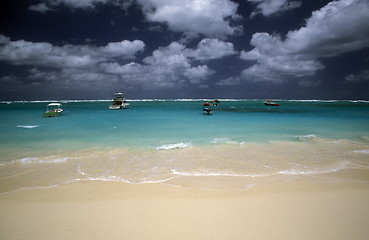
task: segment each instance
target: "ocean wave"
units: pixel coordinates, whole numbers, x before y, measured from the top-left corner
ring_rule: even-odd
[[[296,99],[292,99],[290,100],[286,100],[284,101],[291,102],[318,102],[327,103],[334,102],[343,101],[341,100],[326,100],[314,99],[300,100]]]
[[[367,100],[349,100],[349,102],[358,103],[369,103],[369,101]]]
[[[210,172],[205,170],[201,171],[181,171],[176,169],[172,169],[171,171],[173,175],[185,176],[192,177],[205,177],[209,176],[209,177],[213,176],[226,177],[257,177],[268,176],[271,174],[241,174],[229,172]]]
[[[300,140],[313,140],[317,138],[318,137],[314,134],[309,134],[305,135],[297,135],[296,138]]]
[[[307,167],[304,169],[291,169],[279,171],[278,174],[287,175],[309,175],[326,174],[340,171],[341,170],[346,168],[349,163],[350,165],[350,161],[343,161],[330,167],[323,168],[311,167]]]
[[[108,176],[106,177],[89,177],[82,179],[84,178],[79,179],[75,179],[67,182],[66,183],[78,182],[89,181],[93,181],[112,182],[119,182],[133,184],[137,184],[156,183],[164,183],[174,178],[175,177],[170,177],[166,179],[158,180],[137,179],[136,180],[130,179],[129,180],[118,176]]]
[[[344,169],[348,167],[349,164],[352,168],[351,161],[342,161],[342,162],[326,167],[309,167],[305,166],[295,167],[294,168],[277,171],[264,172],[260,173],[237,173],[230,171],[213,171],[205,169],[199,170],[193,171],[195,170],[187,170],[189,171],[184,170],[172,169],[171,172],[174,175],[184,176],[191,177],[218,177],[216,176],[223,177],[246,177],[257,178],[268,177],[278,175],[315,175],[332,173],[337,172]]]
[[[39,127],[39,125],[17,125],[16,127],[20,128],[31,129]]]
[[[169,144],[163,145],[156,147],[156,150],[166,150],[181,149],[186,148],[192,145],[191,143],[177,143],[173,144]]]

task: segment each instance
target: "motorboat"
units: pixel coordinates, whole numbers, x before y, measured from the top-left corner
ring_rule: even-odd
[[[212,109],[208,107],[204,107],[203,109],[203,113],[209,115],[213,114],[212,113]]]
[[[211,106],[211,103],[210,102],[206,102],[202,104],[204,105],[202,106],[206,107]]]
[[[270,100],[266,100],[262,103],[264,103],[264,105],[269,106],[279,106],[281,105]]]
[[[62,105],[61,103],[52,103],[48,104],[46,108],[46,112],[44,113],[44,117],[51,117],[60,116],[62,113],[63,112]]]
[[[112,101],[112,105],[109,106],[109,109],[114,110],[120,109],[124,109],[128,107],[129,105],[128,101],[127,103],[122,93],[116,93],[113,95],[115,95],[114,99]]]
[[[211,106],[218,106],[220,103],[220,101],[216,99],[209,102],[213,105]]]

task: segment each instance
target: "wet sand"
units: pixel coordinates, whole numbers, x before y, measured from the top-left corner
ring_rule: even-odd
[[[76,239],[80,240],[107,239],[111,240],[120,239],[140,240],[189,239],[209,240],[224,239],[295,239],[302,240],[306,239],[363,240],[369,239],[369,183],[324,183],[308,183],[296,181],[292,183],[258,185],[242,191],[214,191],[194,190],[158,184],[130,184],[111,182],[79,182],[52,188],[36,188],[1,194],[0,199],[0,239],[13,240],[17,239],[38,240]]]

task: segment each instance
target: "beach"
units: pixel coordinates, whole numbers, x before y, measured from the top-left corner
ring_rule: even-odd
[[[331,184],[316,184],[299,182],[258,186],[241,191],[211,191],[187,189],[159,184],[129,184],[110,182],[82,182],[51,188],[29,189],[0,195],[0,238],[9,240],[18,239],[81,239],[224,239],[349,239],[364,240],[369,238],[369,187],[369,183]]]
[[[142,240],[183,239],[323,239],[369,239],[369,101],[279,101],[279,107],[264,106],[260,100],[222,100],[210,116],[202,113],[202,100],[131,101],[129,109],[109,111],[109,101],[63,101],[64,115],[51,118],[42,117],[45,102],[11,102],[0,106],[0,235],[0,239],[12,240],[19,239],[35,240],[52,239],[138,239]]]

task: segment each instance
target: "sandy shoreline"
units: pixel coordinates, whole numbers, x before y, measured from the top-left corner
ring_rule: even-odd
[[[369,239],[369,183],[330,184],[292,183],[275,185],[256,186],[243,191],[210,191],[192,190],[157,184],[129,184],[109,182],[80,182],[53,188],[24,190],[0,195],[0,239],[12,240],[17,239],[37,240],[50,239],[160,239],[323,239]]]

